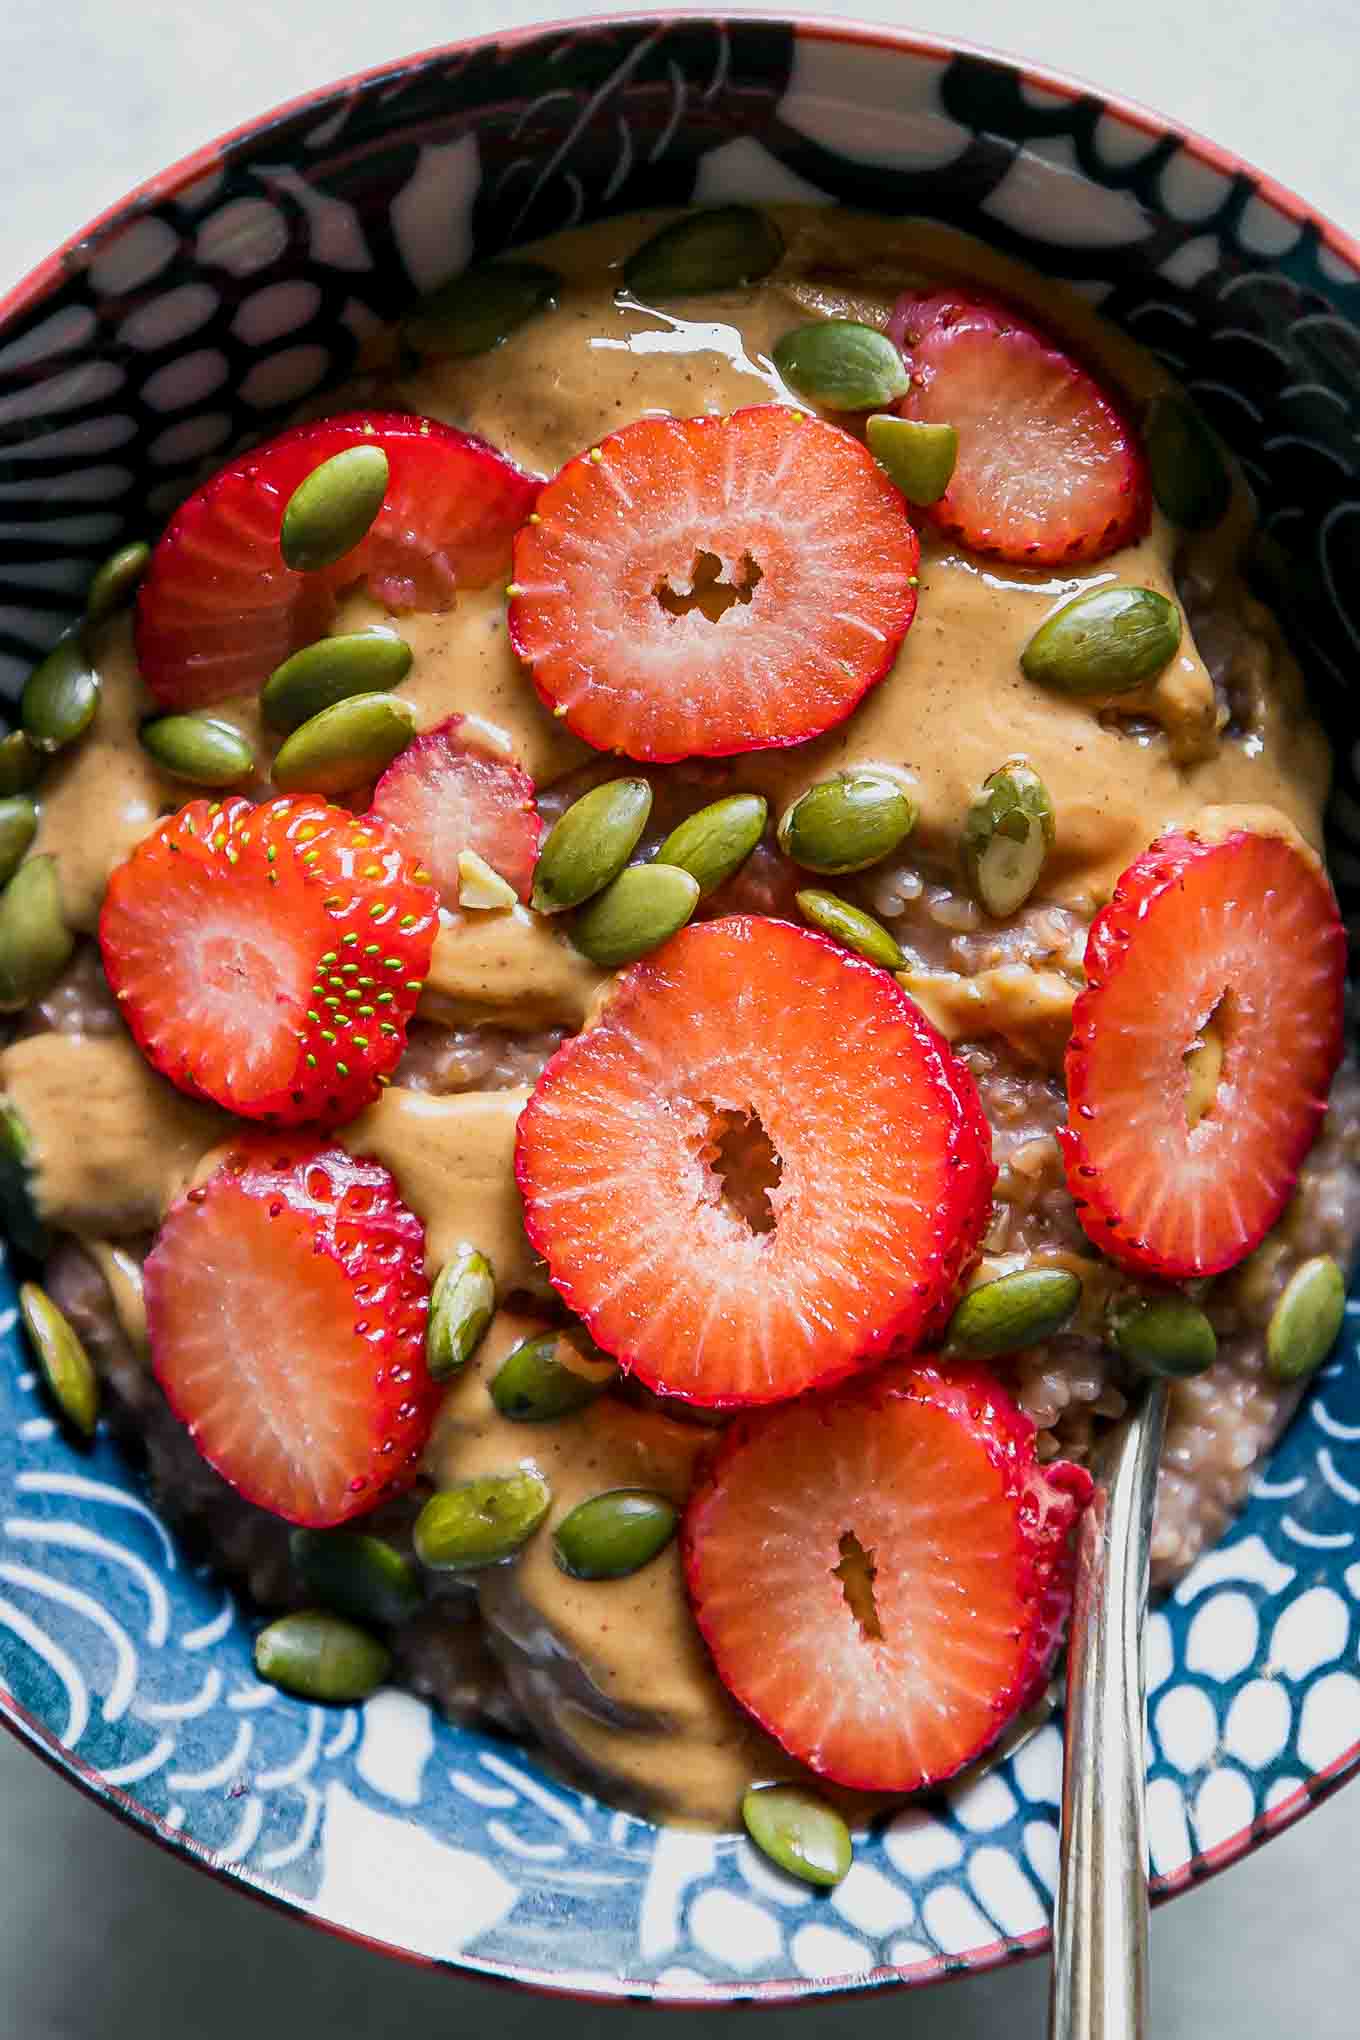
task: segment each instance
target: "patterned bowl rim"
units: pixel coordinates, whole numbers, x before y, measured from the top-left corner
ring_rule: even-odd
[[[485,1981],[583,2002],[616,2002],[622,1998],[680,2010],[722,2004],[786,2005],[822,1997],[924,1985],[958,1973],[977,1973],[1042,1954],[1052,1945],[1048,1927],[970,1951],[965,1964],[940,1957],[851,1979],[695,1984],[683,1993],[641,1996],[625,1977],[612,1990],[567,1971],[537,1970],[470,1957],[441,1960],[326,1917],[230,1864],[167,1823],[62,1744],[6,1689],[0,1685],[0,1724],[97,1804],[166,1850],[265,1906],[340,1938],[419,1967],[465,1971]],[[1005,67],[1024,85],[1066,99],[1093,99],[1118,122],[1159,139],[1175,139],[1189,155],[1228,178],[1246,178],[1265,202],[1300,225],[1309,225],[1341,260],[1360,273],[1360,237],[1348,233],[1297,193],[1228,149],[1142,103],[996,48],[929,33],[788,10],[743,8],[739,13],[704,16],[715,26],[761,23],[792,28],[799,37],[945,62],[960,54]],[[639,9],[616,15],[551,18],[493,34],[461,38],[367,67],[304,91],[225,131],[136,186],[71,235],[0,296],[0,325],[39,306],[89,248],[150,203],[171,199],[211,170],[229,145],[300,114],[316,101],[377,86],[395,74],[493,47],[510,51],[552,35],[654,25],[683,10]],[[1151,1880],[1152,1903],[1159,1904],[1235,1863],[1326,1799],[1360,1770],[1360,1738],[1278,1803],[1170,1876]]]

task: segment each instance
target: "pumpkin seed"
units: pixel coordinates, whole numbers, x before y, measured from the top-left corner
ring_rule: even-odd
[[[462,1243],[441,1270],[432,1291],[426,1336],[426,1357],[429,1374],[438,1382],[450,1378],[466,1364],[491,1323],[496,1299],[493,1270],[487,1258],[471,1244]]]
[[[760,841],[768,815],[768,802],[757,794],[737,794],[720,799],[690,815],[669,834],[656,852],[655,862],[687,871],[697,882],[701,899],[715,890],[738,870]]]
[[[591,1581],[617,1579],[633,1574],[653,1560],[675,1535],[679,1512],[666,1497],[642,1489],[620,1488],[596,1495],[570,1511],[554,1532],[554,1554],[560,1568],[574,1578]]]
[[[563,280],[557,271],[530,260],[506,260],[471,268],[424,299],[405,320],[402,331],[407,341],[420,352],[442,358],[465,358],[485,354],[502,344],[510,334],[539,312],[555,307]]]
[[[332,567],[364,539],[382,508],[390,477],[388,455],[374,440],[353,445],[323,461],[296,487],[283,512],[279,543],[285,566],[306,573]]]
[[[1038,1342],[1060,1331],[1074,1313],[1082,1295],[1080,1280],[1066,1269],[1026,1268],[971,1289],[957,1305],[947,1329],[947,1343],[978,1357],[997,1356]]]
[[[255,1638],[254,1666],[260,1679],[300,1697],[316,1702],[339,1703],[364,1701],[381,1686],[391,1665],[391,1654],[381,1642],[361,1628],[335,1614],[320,1610],[303,1610],[285,1616],[269,1624]]]
[[[409,644],[393,631],[378,628],[323,638],[293,654],[273,671],[260,696],[264,720],[273,727],[290,732],[325,710],[350,697],[396,688],[409,672],[413,656]]]
[[[477,1476],[436,1494],[424,1505],[414,1527],[413,1540],[419,1561],[431,1570],[467,1570],[498,1563],[513,1557],[541,1525],[551,1504],[551,1491],[545,1479],[531,1468],[523,1467],[507,1474]]]
[[[517,898],[514,888],[474,850],[459,851],[457,862],[459,876],[458,899],[461,908],[477,911],[503,910],[515,906]]]
[[[782,379],[808,401],[833,410],[879,410],[907,393],[910,381],[898,349],[883,332],[861,323],[843,319],[817,320],[784,334],[773,349],[772,360]]]
[[[530,1423],[555,1421],[585,1407],[607,1388],[618,1372],[614,1362],[594,1353],[582,1335],[549,1329],[522,1342],[510,1352],[489,1384],[489,1394],[498,1412],[511,1421]]]
[[[17,1249],[35,1259],[45,1256],[49,1244],[46,1230],[38,1211],[35,1189],[34,1153],[28,1127],[15,1107],[7,1103],[0,1103],[0,1216],[6,1236]]]
[[[1145,420],[1144,437],[1152,488],[1158,505],[1171,522],[1185,530],[1202,530],[1217,524],[1225,514],[1231,498],[1231,480],[1218,441],[1198,410],[1181,395],[1166,393],[1151,400]]]
[[[67,1319],[45,1291],[34,1282],[24,1282],[19,1288],[19,1303],[23,1321],[46,1384],[64,1419],[87,1438],[94,1435],[98,1418],[99,1390],[95,1371],[84,1346]]]
[[[1339,1334],[1345,1309],[1345,1280],[1341,1269],[1333,1258],[1323,1255],[1306,1260],[1290,1278],[1276,1304],[1267,1328],[1266,1348],[1268,1372],[1275,1381],[1289,1383],[1300,1381],[1315,1372],[1326,1358]]]
[[[966,814],[961,849],[965,873],[980,904],[995,918],[1004,919],[1015,913],[1036,888],[1045,860],[1056,838],[1052,803],[1043,782],[1023,760],[1012,760],[986,780]]]
[[[17,870],[31,845],[37,830],[37,809],[32,799],[23,793],[0,799],[0,887],[7,883]]]
[[[0,797],[6,798],[31,789],[40,777],[43,760],[22,730],[15,730],[0,740]]]
[[[848,1827],[839,1814],[824,1801],[798,1786],[774,1784],[750,1788],[742,1800],[742,1817],[750,1837],[769,1859],[793,1877],[820,1886],[832,1886],[842,1881],[852,1864],[852,1843]]]
[[[904,968],[907,960],[895,939],[879,921],[831,892],[809,889],[796,893],[796,902],[805,920],[868,961],[894,971]]]
[[[410,1560],[385,1539],[367,1533],[346,1529],[321,1530],[300,1528],[291,1533],[290,1548],[293,1564],[308,1589],[331,1611],[358,1623],[400,1624],[414,1612],[423,1599],[418,1573]]]
[[[56,859],[49,854],[26,859],[0,894],[0,1012],[17,1010],[46,994],[71,958],[75,943],[63,917]]]
[[[213,787],[228,786],[248,775],[254,769],[254,754],[248,741],[236,727],[226,721],[202,714],[166,715],[142,726],[139,740],[158,766],[172,776],[200,786]]]
[[[1181,1378],[1199,1375],[1214,1363],[1217,1347],[1216,1334],[1206,1314],[1185,1296],[1169,1295],[1138,1300],[1113,1312],[1111,1328],[1115,1346],[1127,1363],[1141,1372],[1158,1377]]]
[[[612,969],[626,965],[660,946],[689,921],[701,895],[698,882],[688,871],[657,862],[628,867],[578,914],[571,931],[572,941],[581,952],[600,967]]]
[[[643,300],[745,287],[761,279],[777,266],[785,251],[784,237],[767,214],[740,204],[690,212],[654,233],[629,259],[622,270],[627,291]]]
[[[97,570],[87,590],[85,620],[90,627],[98,627],[131,600],[144,574],[151,555],[150,545],[140,541],[127,544],[115,551]]]
[[[531,904],[542,913],[553,913],[581,904],[608,885],[623,870],[644,829],[652,804],[652,790],[646,780],[623,778],[594,787],[564,811],[543,842],[535,870]]]
[[[310,792],[325,794],[342,792],[377,777],[410,742],[416,727],[415,709],[405,700],[381,692],[350,696],[309,719],[287,737],[273,760],[272,778],[281,793]]]
[[[882,772],[860,770],[825,781],[810,788],[786,810],[778,826],[778,840],[786,855],[803,867],[824,874],[842,874],[863,869],[886,858],[909,835],[917,820],[917,805],[899,781]]]
[[[1040,626],[1021,654],[1020,664],[1027,678],[1054,691],[1085,699],[1124,694],[1155,680],[1176,653],[1181,639],[1181,615],[1176,605],[1154,590],[1125,586],[1110,586],[1093,589],[1070,600]]]
[[[88,729],[98,706],[100,685],[77,630],[66,634],[30,675],[21,696],[20,713],[24,733],[37,750],[48,753],[58,751],[76,740]]]
[[[910,503],[931,505],[945,495],[957,461],[958,433],[952,425],[906,419],[892,412],[871,416],[866,422],[866,439],[871,453]]]

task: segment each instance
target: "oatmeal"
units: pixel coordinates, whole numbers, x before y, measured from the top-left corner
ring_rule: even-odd
[[[267,1612],[298,1610],[312,1597],[288,1524],[349,1519],[265,1505],[272,1477],[191,1428],[147,1333],[164,1338],[177,1214],[206,1226],[225,1179],[268,1211],[313,1083],[332,1159],[314,1194],[346,1267],[345,1219],[390,1227],[351,1302],[368,1337],[371,1297],[400,1275],[416,1298],[473,1246],[493,1321],[449,1377],[381,1410],[392,1434],[352,1481],[379,1502],[360,1522],[419,1586],[390,1639],[396,1676],[451,1715],[535,1738],[568,1773],[625,1805],[730,1826],[750,1782],[806,1778],[889,1793],[945,1776],[996,1732],[995,1707],[948,1752],[846,1764],[769,1681],[800,1646],[726,1606],[720,1556],[765,1521],[740,1485],[779,1426],[788,1465],[801,1464],[798,1392],[829,1389],[828,1437],[845,1412],[914,1453],[920,1425],[962,1423],[948,1376],[901,1375],[897,1353],[939,1342],[960,1295],[1035,1270],[1070,1276],[1072,1305],[1041,1337],[983,1350],[1003,1428],[1061,1530],[1090,1492],[1084,1468],[1136,1386],[1119,1319],[1173,1288],[1207,1318],[1217,1357],[1172,1387],[1153,1550],[1156,1578],[1171,1581],[1223,1530],[1300,1393],[1267,1362],[1267,1324],[1291,1275],[1323,1255],[1349,1274],[1360,1232],[1360,1080],[1347,1065],[1305,1130],[1291,1196],[1251,1249],[1201,1274],[1072,1186],[1135,1166],[1116,1140],[1080,1151],[1068,1076],[1107,989],[1087,946],[1150,845],[1269,845],[1271,882],[1316,889],[1329,756],[1279,629],[1242,580],[1251,516],[1244,490],[1212,531],[1181,533],[1132,486],[1111,496],[1110,544],[1074,539],[1058,563],[1021,564],[971,534],[964,441],[927,513],[911,513],[863,448],[867,412],[894,460],[941,459],[943,368],[906,375],[899,353],[960,344],[940,303],[950,278],[984,295],[977,345],[1008,346],[1028,313],[1070,346],[1123,460],[1125,420],[1168,389],[1161,369],[1056,287],[937,227],[778,207],[784,254],[764,281],[649,304],[619,283],[650,223],[622,217],[533,250],[559,274],[556,301],[479,356],[379,347],[359,395],[391,429],[391,460],[463,459],[477,491],[504,494],[504,559],[473,518],[444,551],[375,524],[358,568],[300,574],[315,639],[399,632],[412,654],[404,678],[335,704],[372,752],[360,783],[306,785],[340,804],[284,814],[268,769],[285,733],[214,645],[228,678],[182,704],[222,720],[250,750],[251,771],[176,837],[194,789],[165,770],[139,733],[164,706],[180,628],[117,615],[95,634],[99,713],[41,780],[33,857],[52,858],[71,960],[13,1013],[0,1073],[34,1211],[50,1242],[45,1283],[96,1362],[112,1424],[144,1462],[156,1504]],[[255,934],[278,981],[230,1062],[223,1036],[168,1053],[156,1029],[178,1023],[153,970],[100,962],[152,923],[126,876],[225,844],[237,875],[304,893],[310,859],[355,918],[292,984],[286,946]],[[646,625],[621,676],[591,653],[611,589],[599,502],[650,515],[619,448],[705,486],[702,420],[761,449],[759,543],[681,542],[670,574],[632,592]],[[1020,655],[1064,605],[1124,588],[1175,623],[1158,669],[1112,689],[1036,685]],[[483,1570],[422,1560],[422,1508],[527,1468],[547,1498],[520,1548]],[[729,931],[798,923],[808,888],[827,889],[885,933],[892,976],[836,954],[815,1014],[791,997],[826,948],[779,950],[786,1000]],[[674,973],[737,986],[723,1043],[619,990],[613,962],[659,905],[663,870],[678,914]],[[767,675],[761,609],[779,575],[771,500],[830,575],[859,590],[799,690],[780,676],[821,649],[800,609]],[[571,1574],[557,1532],[585,1504],[622,1493],[686,1514],[687,1533],[629,1569]],[[811,791],[876,782],[908,818],[887,849],[859,859],[799,851],[774,826]],[[577,891],[546,898],[547,830],[583,796],[626,776],[642,785],[643,820]],[[445,869],[399,837],[411,756],[438,773],[469,757],[497,795]],[[991,912],[963,824],[997,774],[1020,761],[1042,795],[1003,870],[1023,876],[1013,909]],[[882,1520],[871,1544],[828,1519],[846,1653],[883,1640],[899,1527]],[[1186,1119],[1232,1109],[1242,1015],[1222,985],[1195,1010]],[[769,826],[726,862],[715,832],[711,881],[662,855],[688,818],[737,792],[768,803]],[[797,332],[851,321],[864,402],[819,401]],[[673,737],[690,677],[681,644],[719,707],[764,733],[711,744]],[[525,1421],[497,1385],[507,1359],[540,1340],[554,1421]],[[608,1264],[629,1226],[651,1228],[655,1323],[626,1332],[633,1271]],[[844,529],[815,527],[819,491],[797,448],[815,443],[862,494]],[[703,1298],[665,1237],[667,1195],[691,1197],[687,1232],[729,1273]],[[1034,1630],[1004,1692],[1010,1714],[1032,1698],[1058,1639],[1012,1609],[997,1626]],[[865,1100],[853,1193],[829,1169],[840,1092]],[[779,1078],[758,1110],[732,1074],[744,1026]],[[306,1053],[275,1072],[269,1031],[287,1000]],[[230,1159],[250,1116],[281,1126],[279,1154]],[[207,889],[191,940],[204,984],[219,968]],[[630,1055],[671,1086],[652,1108],[621,1090]],[[382,1352],[392,1380],[412,1378],[415,1333],[405,1319]],[[781,1255],[789,1271],[754,1333],[743,1313]],[[283,634],[263,670],[278,669],[302,626],[283,616],[248,627]],[[432,422],[412,450],[390,424],[395,412]],[[552,1114],[576,1111],[574,1148],[552,1148]],[[835,1014],[850,1051],[803,1038]],[[876,569],[857,583],[856,538],[872,530]],[[822,1141],[829,1171],[820,1199],[804,1161]],[[600,1548],[638,1534],[620,1503]],[[531,509],[539,475],[555,475],[550,515]],[[858,1380],[869,1355],[890,1358],[879,1389]],[[575,1320],[633,1371],[611,1373]],[[776,1403],[765,1429],[733,1408]],[[920,1216],[950,1213],[947,1241]]]

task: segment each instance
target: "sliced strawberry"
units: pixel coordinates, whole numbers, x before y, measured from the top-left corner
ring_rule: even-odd
[[[812,932],[758,917],[735,917],[692,925],[626,973],[597,1023],[556,1052],[519,1122],[516,1159],[528,1233],[558,1289],[599,1342],[655,1391],[714,1406],[775,1401],[845,1376],[891,1344],[916,1339],[972,1254],[988,1211],[993,1175],[988,1132],[969,1075],[893,978]]]
[[[953,291],[908,294],[899,300],[887,330],[903,351],[912,385],[898,407],[904,417],[955,426],[959,456],[946,493],[928,512],[935,524],[974,551],[1023,565],[1058,565],[1097,560],[1143,536],[1150,522],[1151,496],[1146,464],[1136,432],[1117,399],[1043,332],[1002,302]]]
[[[841,1785],[907,1793],[939,1783],[982,1754],[1032,1698],[1048,1674],[1070,1599],[1072,1529],[1093,1488],[1078,1466],[1036,1464],[1033,1424],[985,1370],[893,1364],[863,1381],[742,1420],[727,1433],[686,1508],[681,1548],[693,1610],[726,1689],[796,1758]]]
[[[368,1510],[413,1481],[439,1396],[425,1366],[424,1339],[429,1293],[424,1271],[424,1226],[401,1201],[387,1168],[310,1138],[247,1135],[206,1180],[172,1205],[144,1267],[148,1333],[156,1378],[204,1458],[249,1500],[294,1523],[324,1528]]]
[[[429,963],[438,917],[437,896],[378,817],[357,817],[310,795],[253,805],[244,799],[196,800],[160,824],[110,879],[98,927],[104,967],[125,1019],[147,1060],[179,1087],[247,1117],[279,1124],[350,1119],[376,1095],[379,1079],[396,1065]]]
[[[481,749],[462,734],[465,719],[456,715],[411,743],[379,780],[370,811],[381,815],[399,842],[429,870],[445,907],[458,907],[460,853],[475,852],[515,889],[521,900],[528,900],[543,827],[535,805],[533,783],[515,763]]]
[[[1161,837],[1126,871],[1089,932],[1085,963],[1087,985],[1076,1001],[1066,1068],[1070,1124],[1059,1133],[1080,1222],[1101,1251],[1135,1271],[1177,1279],[1216,1274],[1243,1259],[1279,1218],[1321,1121],[1342,1045],[1345,936],[1332,890],[1317,861],[1283,838],[1238,831],[1215,843],[1177,832]],[[1207,1032],[1210,1053],[1223,1057],[1208,1109],[1194,1117],[1187,1059]]]
[[[914,614],[919,547],[902,499],[859,441],[837,427],[773,403],[721,417],[638,419],[566,465],[544,488],[535,519],[515,538],[511,638],[545,703],[579,736],[599,749],[656,762],[797,744],[844,720],[867,689],[886,674]]]
[[[479,587],[508,570],[512,532],[531,513],[540,483],[484,441],[428,418],[373,410],[295,427],[224,468],[182,504],[155,549],[137,599],[136,642],[140,668],[152,692],[167,707],[196,708],[258,688],[286,656],[325,633],[335,612],[337,591],[366,578],[371,592],[392,609],[448,609],[459,586]],[[356,443],[379,443],[388,456],[390,476],[384,505],[366,537],[335,566],[318,573],[298,573],[283,565],[278,539],[284,510],[297,485],[319,464]]]

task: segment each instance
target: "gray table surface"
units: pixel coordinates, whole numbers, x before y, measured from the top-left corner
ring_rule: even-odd
[[[683,2040],[735,2031],[741,2012],[698,2015],[557,2005],[402,1966],[305,1930],[221,1889],[122,1828],[6,1738],[0,1741],[0,2040],[154,2040],[190,2032],[199,2040],[315,2040],[456,2032],[490,2021],[506,2036],[601,2028],[618,2040],[660,2030]],[[137,181],[219,132],[301,90],[456,36],[543,19],[551,0],[407,0],[395,10],[327,0],[0,0],[0,290]],[[1287,16],[1276,0],[978,0],[917,0],[909,10],[878,0],[823,1],[821,11],[959,34],[1100,82],[1175,116],[1266,167],[1351,228],[1360,228],[1360,154],[1353,146],[1353,107],[1360,29],[1354,0],[1297,0]],[[1295,2030],[1325,2040],[1360,2032],[1360,1791],[1342,1793],[1255,1857],[1160,1911],[1153,1924],[1156,2040],[1258,2040]],[[913,1995],[824,2004],[793,2014],[806,2040],[849,2034],[1034,2036],[1043,2033],[1047,1965],[1037,1963]]]

